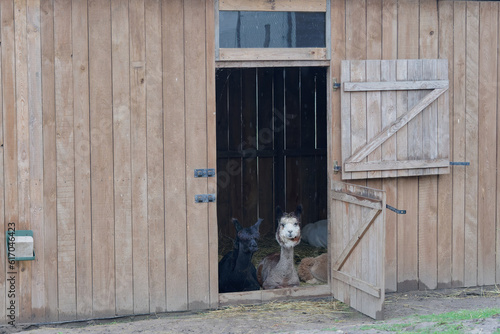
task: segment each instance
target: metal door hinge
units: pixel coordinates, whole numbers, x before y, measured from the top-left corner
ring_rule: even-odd
[[[216,195],[214,194],[197,194],[199,195],[195,195],[195,203],[202,203],[215,202],[216,198]]]
[[[333,78],[332,87],[333,90],[335,91],[341,87],[341,84],[339,83],[337,83],[337,78]]]
[[[195,178],[204,177],[211,177],[215,176],[215,169],[195,169],[194,172],[194,176]]]
[[[337,159],[336,161],[335,159],[333,168],[334,174],[336,174],[341,171],[341,166],[339,165]]]

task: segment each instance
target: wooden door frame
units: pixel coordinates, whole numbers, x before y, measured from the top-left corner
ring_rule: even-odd
[[[262,290],[241,292],[223,293],[219,293],[219,306],[223,306],[243,304],[257,304],[271,301],[282,300],[297,299],[313,297],[332,297],[332,291],[330,269],[329,274],[328,282],[324,284],[305,287],[299,287],[270,290]],[[326,109],[327,117],[326,123],[327,129],[327,195],[330,199],[331,191],[329,186],[332,180],[331,149],[331,139],[332,119],[331,114],[332,110],[331,101],[331,64],[329,60],[327,61],[239,61],[235,62],[223,61],[216,61],[215,71],[218,68],[239,68],[286,67],[322,67],[326,68],[326,99],[327,107]],[[330,222],[330,206],[327,200],[327,215]],[[212,263],[211,268],[217,268],[218,263]],[[328,249],[329,259],[332,253]],[[216,131],[215,127],[210,131]],[[329,226],[329,232],[332,227]]]

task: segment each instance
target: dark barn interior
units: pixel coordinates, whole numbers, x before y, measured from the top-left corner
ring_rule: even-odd
[[[279,205],[285,212],[294,211],[299,204],[303,206],[302,226],[327,218],[327,149],[326,108],[326,69],[321,67],[295,67],[291,68],[221,68],[216,71],[217,143],[217,211],[220,252],[224,252],[225,246],[231,247],[235,232],[231,217],[237,218],[244,227],[254,224],[259,217],[264,219],[260,227],[261,238],[273,237],[275,229],[275,208]]]

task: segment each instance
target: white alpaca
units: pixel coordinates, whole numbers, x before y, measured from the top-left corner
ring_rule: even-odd
[[[272,254],[265,257],[259,264],[257,270],[257,278],[263,289],[273,289],[297,286],[301,283],[294,265],[294,247],[299,244],[301,239],[300,220],[302,209],[300,205],[294,213],[284,214],[278,206],[277,213],[278,226],[276,232],[276,239],[281,247],[281,252]]]

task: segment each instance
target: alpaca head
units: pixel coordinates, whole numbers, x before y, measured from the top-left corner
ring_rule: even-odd
[[[237,219],[233,218],[233,223],[236,229],[236,248],[241,248],[242,251],[246,253],[253,253],[258,250],[257,241],[260,236],[259,231],[259,227],[263,219],[259,218],[257,222],[253,225],[244,229],[240,224]]]
[[[294,247],[300,243],[301,237],[300,223],[302,210],[302,206],[298,206],[295,212],[291,213],[283,213],[279,206],[277,209],[277,216],[278,224],[276,232],[276,239],[280,245],[280,246],[289,248]]]

